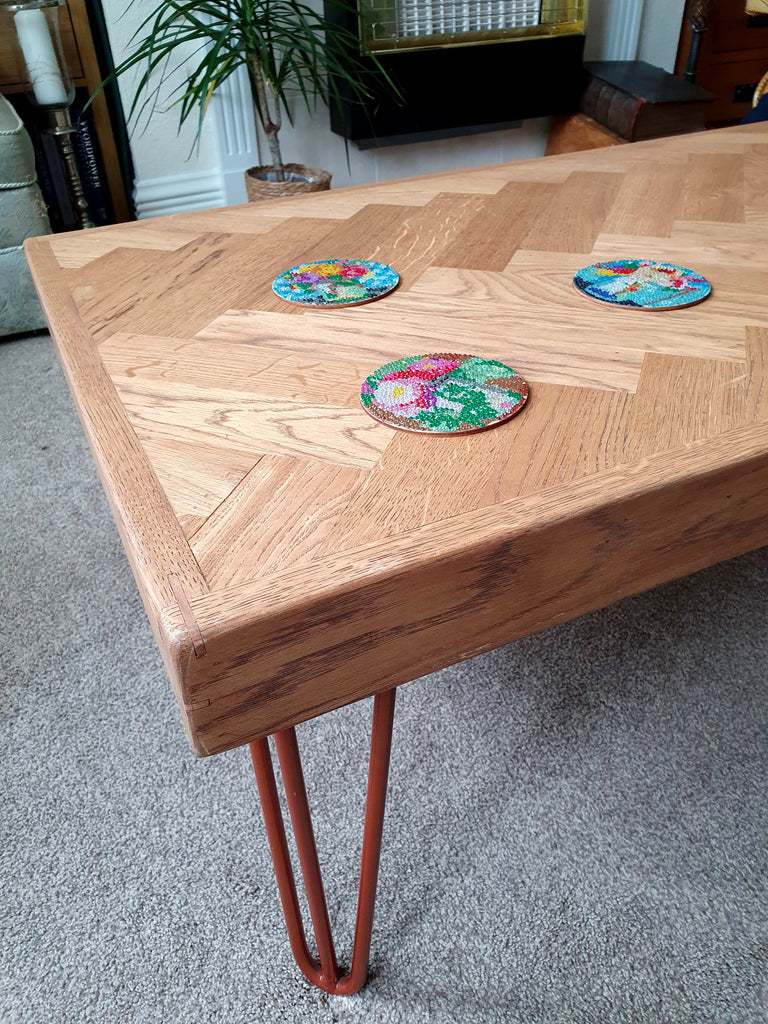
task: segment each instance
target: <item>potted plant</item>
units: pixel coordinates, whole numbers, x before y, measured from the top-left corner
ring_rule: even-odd
[[[282,161],[279,134],[284,114],[290,121],[289,90],[296,90],[311,113],[320,97],[325,103],[339,103],[341,87],[347,96],[362,102],[368,94],[363,83],[373,68],[387,77],[377,60],[355,34],[299,0],[159,0],[133,35],[131,53],[115,67],[99,88],[134,68],[142,69],[128,116],[153,109],[164,88],[168,88],[168,99],[179,108],[179,127],[196,113],[199,133],[212,93],[238,68],[245,66],[250,83],[255,120],[266,136],[272,163],[246,170],[246,188],[250,200],[330,188],[330,173]],[[349,10],[346,0],[325,0],[332,7]],[[176,85],[178,68],[182,68],[184,77]]]

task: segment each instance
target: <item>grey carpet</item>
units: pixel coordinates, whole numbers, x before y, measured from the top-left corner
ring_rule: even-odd
[[[766,551],[753,553],[402,687],[399,696],[370,985],[353,999],[326,996],[303,981],[289,954],[246,750],[198,761],[189,753],[159,658],[49,341],[39,336],[0,344],[2,572],[2,907],[0,1019],[4,1024],[212,1024],[366,1022],[421,1024],[763,1024],[767,1022],[766,825]],[[349,947],[370,710],[368,701],[300,727],[308,779],[340,951]]]

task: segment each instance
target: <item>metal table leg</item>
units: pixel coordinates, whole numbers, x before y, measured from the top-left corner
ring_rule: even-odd
[[[358,991],[366,981],[380,856],[396,692],[395,688],[375,696],[356,924],[350,973],[340,977],[330,925],[296,736],[293,727],[275,734],[275,741],[320,961],[309,954],[276,786],[268,739],[255,740],[250,746],[269,842],[291,947],[298,966],[312,983],[333,994],[350,995]]]

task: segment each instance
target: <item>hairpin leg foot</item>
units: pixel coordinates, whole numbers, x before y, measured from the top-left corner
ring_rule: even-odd
[[[394,688],[375,697],[356,923],[351,966],[348,975],[340,976],[333,941],[295,731],[290,728],[274,735],[318,952],[318,960],[308,950],[282,814],[279,803],[272,760],[267,739],[255,740],[250,746],[269,843],[292,951],[299,967],[311,982],[327,992],[340,995],[352,995],[364,985],[367,974],[381,846],[396,692]]]

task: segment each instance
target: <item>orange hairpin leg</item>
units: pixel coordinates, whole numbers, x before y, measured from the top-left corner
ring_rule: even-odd
[[[274,735],[318,952],[318,960],[308,950],[268,742],[267,738],[254,741],[250,746],[274,868],[292,950],[298,966],[311,982],[325,991],[339,995],[352,995],[366,982],[380,856],[396,692],[394,688],[375,696],[357,912],[351,967],[348,975],[340,976],[333,941],[295,731],[292,727]]]

